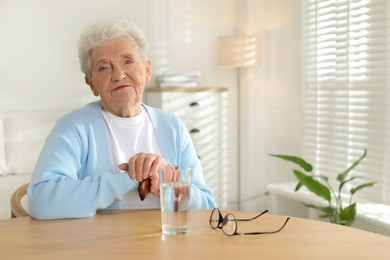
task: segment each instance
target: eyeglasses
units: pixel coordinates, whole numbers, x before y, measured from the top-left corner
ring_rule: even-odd
[[[271,234],[276,233],[282,230],[285,226],[289,220],[288,216],[281,228],[278,229],[274,231],[259,232],[255,232],[241,233],[237,232],[237,221],[251,221],[256,219],[264,214],[268,212],[268,210],[263,211],[263,212],[256,216],[252,218],[244,219],[237,219],[234,215],[230,213],[223,217],[218,208],[214,208],[211,213],[209,223],[212,228],[215,229],[217,228],[222,229],[225,235],[229,236],[238,235],[250,235],[267,234]]]

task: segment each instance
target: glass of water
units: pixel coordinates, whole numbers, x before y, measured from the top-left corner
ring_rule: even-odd
[[[159,168],[160,190],[161,210],[162,230],[163,234],[170,235],[176,235],[188,232],[190,215],[190,200],[191,178],[191,167],[173,166],[163,166]]]

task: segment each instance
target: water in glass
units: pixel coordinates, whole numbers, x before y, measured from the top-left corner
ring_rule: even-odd
[[[189,182],[165,182],[161,184],[160,197],[161,203],[162,230],[164,234],[173,235],[179,234],[187,232],[189,225],[190,208],[189,191],[190,191]]]

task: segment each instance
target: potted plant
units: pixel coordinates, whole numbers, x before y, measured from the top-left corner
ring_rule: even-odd
[[[358,176],[350,176],[351,171],[367,156],[367,151],[365,148],[363,155],[348,168],[343,172],[337,175],[337,180],[338,186],[335,190],[331,185],[327,176],[314,174],[312,165],[301,158],[296,156],[275,154],[270,154],[270,156],[278,158],[295,163],[305,171],[303,172],[297,169],[293,169],[293,173],[298,181],[295,191],[298,191],[303,185],[310,191],[326,201],[328,205],[324,207],[304,203],[307,207],[316,209],[324,213],[318,217],[323,218],[328,218],[330,222],[342,225],[349,226],[354,222],[356,213],[356,202],[353,201],[353,196],[359,191],[365,188],[373,186],[376,182],[368,182],[349,189],[349,201],[342,201],[341,195],[345,193],[345,185],[359,178]]]

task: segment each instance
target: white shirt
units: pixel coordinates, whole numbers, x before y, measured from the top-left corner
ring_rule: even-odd
[[[118,165],[122,163],[128,163],[129,159],[137,153],[143,152],[148,153],[160,154],[160,152],[154,132],[153,126],[149,117],[143,107],[142,108],[141,113],[135,117],[127,118],[119,117],[109,112],[103,110],[103,115],[109,130],[109,138],[108,142],[110,151],[111,160],[113,163],[113,172],[118,172]],[[149,194],[144,201],[140,200],[137,189],[138,185],[136,185],[135,188],[131,189],[124,197],[121,203],[121,209],[138,208],[160,208],[160,203],[159,198],[152,194]]]

